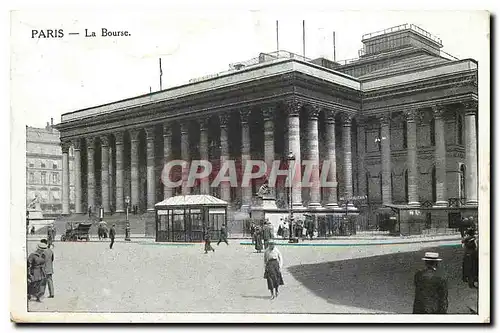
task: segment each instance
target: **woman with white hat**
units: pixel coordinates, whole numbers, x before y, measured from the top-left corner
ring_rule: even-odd
[[[281,272],[283,261],[282,256],[279,250],[275,247],[275,243],[272,241],[270,241],[266,250],[264,254],[264,261],[265,269],[264,278],[267,279],[267,286],[271,293],[271,300],[278,296],[279,292],[279,286],[284,284]]]
[[[28,256],[27,263],[28,261],[28,301],[31,297],[35,297],[37,302],[41,302],[41,298],[45,290],[45,283],[46,279],[45,268],[45,257],[44,252],[47,248],[47,244],[43,243],[39,243],[36,250]]]

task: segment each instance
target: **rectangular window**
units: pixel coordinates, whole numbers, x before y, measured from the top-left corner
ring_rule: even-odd
[[[53,169],[57,169],[58,167],[57,163],[53,163]]]
[[[43,172],[41,174],[41,182],[42,184],[46,184],[47,183],[46,174],[47,173]]]
[[[43,161],[41,164],[41,168],[46,168],[46,165]]]
[[[34,183],[35,177],[34,179],[34,174],[35,173],[31,172],[29,174],[29,181],[30,183]]]
[[[29,163],[29,167],[32,168],[34,168],[34,163]]]
[[[58,173],[52,173],[52,182],[53,184],[57,184],[59,181]]]

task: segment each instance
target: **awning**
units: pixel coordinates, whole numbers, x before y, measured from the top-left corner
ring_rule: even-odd
[[[226,206],[229,204],[225,201],[209,195],[180,195],[178,196],[174,196],[156,204],[155,203],[155,207],[163,208],[168,207],[178,207],[182,206],[186,207],[193,206]]]

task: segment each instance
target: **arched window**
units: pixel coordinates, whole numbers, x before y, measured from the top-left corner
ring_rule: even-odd
[[[463,145],[463,122],[462,117],[461,115],[457,115],[457,142],[459,145]]]
[[[430,140],[431,146],[435,146],[435,120],[433,117],[430,122]]]
[[[466,190],[465,173],[466,169],[464,164],[463,163],[460,167],[460,179],[459,183],[460,185],[459,191],[460,199],[466,199]]]
[[[436,189],[436,170],[434,166],[432,169],[431,179],[432,189],[432,202],[436,202],[437,198]]]
[[[405,184],[405,202],[407,203],[409,202],[408,187],[408,170],[405,170],[404,178]]]

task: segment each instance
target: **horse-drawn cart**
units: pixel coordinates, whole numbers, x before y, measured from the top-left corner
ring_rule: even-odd
[[[72,225],[74,224],[69,224],[69,228],[66,229],[66,233],[62,235],[61,236],[61,241],[73,241],[84,240],[88,241],[89,239],[89,231],[92,225],[91,223],[78,223],[77,227],[76,228]]]

